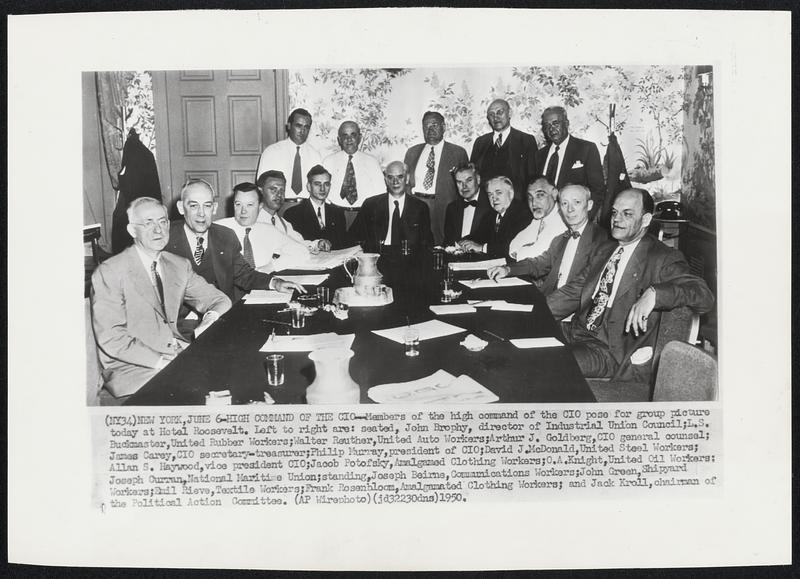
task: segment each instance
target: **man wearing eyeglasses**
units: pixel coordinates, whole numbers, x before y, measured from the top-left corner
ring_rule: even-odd
[[[409,187],[414,196],[424,201],[429,208],[433,236],[436,244],[441,246],[444,242],[444,226],[446,210],[449,204],[458,198],[456,186],[451,174],[452,169],[467,164],[467,152],[460,146],[447,142],[443,138],[446,127],[445,120],[441,112],[427,111],[422,118],[422,131],[425,142],[410,147],[405,155],[404,162],[409,168]]]
[[[180,353],[188,344],[178,330],[177,323],[180,305],[187,305],[202,316],[202,320],[195,330],[195,336],[202,332],[232,306],[229,298],[194,272],[188,259],[163,251],[171,236],[166,208],[157,199],[142,197],[133,201],[127,210],[129,222],[127,228],[135,244],[99,265],[92,276],[92,322],[102,367],[105,392],[99,396],[102,404],[120,404]]]

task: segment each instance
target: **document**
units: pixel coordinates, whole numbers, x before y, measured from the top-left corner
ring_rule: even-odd
[[[282,266],[286,269],[290,268],[295,269],[314,271],[321,271],[334,268],[343,265],[345,261],[363,252],[360,246],[355,246],[353,247],[312,254],[308,258],[301,260],[294,260],[290,262],[282,262]]]
[[[467,375],[456,377],[443,370],[439,370],[430,376],[416,380],[402,383],[394,383],[375,386],[368,390],[368,397],[375,402],[384,404],[401,403],[452,404],[467,403],[473,404],[494,402],[499,399],[496,395]]]
[[[443,305],[431,305],[430,310],[437,315],[457,314],[470,313],[475,313],[476,311],[474,306],[467,304],[447,304]]]
[[[502,278],[497,280],[484,279],[464,280],[459,280],[459,283],[471,289],[518,286],[523,285],[530,285],[530,282],[521,279],[517,277],[510,277],[506,278]]]
[[[420,323],[411,325],[411,327],[419,330],[419,339],[420,341],[454,334],[467,331],[464,329],[435,319]],[[389,339],[401,344],[404,343],[404,335],[408,326],[401,326],[395,328],[380,330],[373,330],[373,333]]]
[[[243,299],[244,303],[249,305],[264,304],[278,304],[287,303],[291,300],[292,294],[271,290],[251,290]]]
[[[354,338],[354,334],[349,334],[341,335],[331,332],[318,334],[294,336],[280,335],[272,335],[260,349],[261,352],[300,352],[311,351],[324,348],[344,348],[349,349],[352,345]]]
[[[499,258],[495,259],[470,262],[453,262],[448,265],[454,271],[471,271],[476,270],[481,271],[485,271],[492,267],[506,264],[506,260],[503,258]]]
[[[324,282],[329,276],[329,274],[312,274],[310,275],[279,275],[280,279],[297,283],[303,285],[317,286]]]
[[[492,304],[491,309],[494,311],[506,311],[529,312],[533,312],[533,304],[524,304],[512,303],[501,301],[498,303]]]
[[[543,337],[539,338],[527,338],[511,339],[510,342],[516,347],[522,349],[565,346],[564,344],[555,338],[551,337]]]

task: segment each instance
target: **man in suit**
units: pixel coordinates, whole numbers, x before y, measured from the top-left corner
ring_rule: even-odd
[[[212,223],[211,219],[217,208],[214,192],[210,184],[202,180],[194,179],[189,181],[182,187],[178,211],[184,218],[183,222],[174,222],[171,226],[167,250],[190,260],[195,272],[222,291],[234,302],[241,298],[244,293],[254,289],[273,289],[284,292],[296,290],[300,293],[304,293],[302,286],[255,270],[244,258],[241,252],[242,248],[236,235],[231,229]]]
[[[128,231],[135,244],[99,265],[92,275],[92,321],[103,372],[104,388],[114,399],[101,397],[101,402],[121,403],[170,362],[188,345],[177,329],[178,310],[182,304],[188,305],[204,317],[195,331],[196,335],[202,332],[231,307],[231,302],[226,296],[195,273],[187,259],[163,251],[169,240],[170,232],[167,209],[156,199],[143,197],[134,200],[128,209]]]
[[[649,193],[641,189],[626,189],[617,195],[612,206],[611,235],[616,240],[601,245],[592,254],[586,267],[569,282],[548,296],[547,302],[556,319],[562,319],[575,311],[573,319],[565,329],[564,335],[583,374],[588,377],[607,377],[617,380],[651,381],[652,355],[662,312],[686,305],[699,314],[710,310],[715,299],[704,281],[690,273],[688,265],[680,252],[665,245],[646,232],[652,218],[654,203]]]
[[[409,167],[410,179],[410,188],[415,197],[422,199],[427,205],[431,214],[432,231],[435,243],[441,245],[444,239],[445,211],[449,204],[457,199],[457,191],[451,174],[451,170],[467,163],[467,152],[460,146],[444,141],[443,137],[446,127],[443,114],[433,111],[426,111],[422,119],[422,130],[425,142],[410,147],[405,155],[404,162]]]
[[[348,238],[346,228],[344,210],[340,207],[326,202],[331,189],[331,175],[322,165],[315,165],[308,173],[306,186],[309,196],[297,205],[287,210],[284,217],[305,240],[313,242],[319,251],[329,251],[333,249],[340,249],[348,246]]]
[[[511,113],[509,105],[505,100],[496,99],[487,108],[487,120],[493,130],[489,133],[479,136],[473,146],[469,161],[476,165],[484,183],[488,183],[488,179],[497,176],[508,176],[513,183],[516,200],[524,201],[526,189],[532,178],[537,175],[535,157],[538,146],[534,137],[510,126]]]
[[[486,186],[489,202],[494,210],[484,215],[476,231],[458,242],[462,250],[469,252],[480,252],[485,253],[491,258],[508,257],[509,245],[513,238],[530,223],[532,217],[528,207],[525,203],[514,198],[514,189],[512,181],[506,176],[490,178]]]
[[[578,273],[585,267],[592,252],[599,245],[608,241],[607,231],[588,219],[592,204],[588,188],[578,185],[567,185],[558,195],[560,215],[569,230],[553,238],[546,251],[534,258],[527,258],[512,264],[490,268],[487,275],[492,279],[498,279],[508,276],[528,275],[534,278],[541,292],[546,296],[575,278]]]
[[[536,173],[547,176],[560,191],[566,184],[578,184],[588,187],[591,192],[594,210],[590,213],[590,218],[594,219],[596,214],[603,206],[603,198],[605,194],[605,183],[601,160],[597,146],[591,142],[577,138],[569,134],[569,122],[566,111],[563,107],[556,106],[545,108],[541,120],[542,132],[549,144],[536,153]]]
[[[284,269],[299,261],[305,261],[309,256],[309,251],[305,244],[284,234],[280,233],[277,229],[257,220],[262,203],[261,193],[255,184],[246,182],[238,184],[234,187],[234,216],[217,220],[217,224],[227,227],[235,233],[242,247],[242,255],[249,265],[260,271],[269,272]]]
[[[484,215],[492,213],[492,209],[485,193],[480,190],[480,176],[474,164],[467,163],[456,168],[452,175],[460,197],[448,205],[445,213],[444,236],[444,242],[445,246],[451,246],[461,239],[475,233]]]
[[[544,177],[539,177],[528,186],[526,199],[533,218],[529,225],[518,234],[511,242],[509,248],[509,256],[518,261],[528,258],[533,258],[543,253],[549,246],[552,240],[566,231],[567,227],[557,209],[558,190]]]
[[[378,252],[385,248],[396,254],[402,240],[407,240],[412,249],[418,250],[428,247],[432,244],[432,237],[428,207],[423,201],[406,194],[408,182],[408,167],[400,161],[395,161],[388,164],[384,172],[387,193],[369,198],[364,203],[349,232],[352,238],[360,243],[365,252]]]

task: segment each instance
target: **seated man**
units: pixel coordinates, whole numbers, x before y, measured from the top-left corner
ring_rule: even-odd
[[[481,220],[485,214],[493,212],[485,193],[480,190],[480,176],[474,164],[468,163],[455,169],[451,177],[454,179],[456,189],[460,197],[448,205],[445,212],[444,231],[444,244],[451,247],[459,240],[476,232]]]
[[[153,198],[143,197],[133,201],[127,210],[129,223],[127,228],[135,244],[98,265],[92,276],[92,321],[103,373],[104,387],[119,403],[135,392],[187,346],[176,325],[180,304],[186,304],[204,316],[194,333],[199,334],[231,307],[231,300],[195,273],[187,259],[163,251],[169,239],[170,231],[166,207]]]
[[[521,201],[514,199],[514,189],[512,181],[506,177],[501,176],[489,179],[486,185],[489,201],[494,211],[486,213],[483,217],[476,232],[467,236],[457,243],[466,252],[484,252],[491,258],[508,257],[509,245],[513,238],[530,223],[532,216],[526,204]]]
[[[343,209],[326,201],[331,190],[331,175],[322,165],[316,165],[308,172],[306,187],[309,193],[309,197],[300,201],[298,205],[290,208],[285,212],[284,217],[305,240],[313,242],[320,251],[329,251],[333,249],[340,249],[349,246],[346,228],[345,214]]]
[[[575,278],[578,273],[585,267],[593,250],[608,239],[606,230],[589,221],[589,213],[592,208],[591,193],[588,188],[580,185],[567,185],[559,194],[559,211],[569,230],[553,239],[546,251],[534,258],[528,258],[506,266],[496,266],[488,270],[488,276],[494,280],[509,276],[529,275],[535,279],[541,292],[546,296]]]
[[[290,263],[308,258],[309,251],[303,244],[279,232],[274,228],[257,221],[261,203],[261,195],[255,184],[246,182],[238,184],[234,187],[234,216],[217,220],[217,224],[227,227],[235,233],[242,247],[242,255],[249,265],[261,271],[269,272],[283,269],[282,263]]]
[[[544,177],[538,177],[527,186],[526,200],[533,217],[531,223],[512,239],[509,248],[509,256],[518,261],[539,256],[549,247],[551,241],[566,231],[567,227],[557,209],[558,190]]]
[[[283,173],[279,171],[270,170],[260,174],[256,184],[262,196],[262,204],[256,221],[266,224],[282,234],[302,244],[312,253],[317,253],[320,249],[318,240],[305,240],[303,236],[295,230],[291,223],[279,213],[285,201],[286,179]],[[300,198],[296,198],[294,202],[299,203]]]
[[[196,273],[225,293],[233,301],[237,301],[247,292],[253,289],[274,289],[285,292],[296,290],[301,293],[306,292],[301,286],[293,282],[285,281],[254,269],[242,256],[240,244],[235,233],[226,227],[212,223],[212,217],[217,208],[217,202],[211,185],[204,181],[195,179],[187,182],[182,188],[178,209],[185,221],[172,223],[167,250],[190,260]]]
[[[610,232],[615,241],[603,244],[594,251],[586,267],[571,281],[548,296],[547,303],[557,320],[576,312],[564,333],[581,370],[586,377],[607,377],[620,380],[650,381],[652,368],[651,359],[662,312],[686,305],[699,314],[712,309],[714,298],[705,282],[690,273],[688,265],[680,252],[665,245],[647,233],[654,207],[651,195],[643,189],[625,189],[618,194],[613,203]]]

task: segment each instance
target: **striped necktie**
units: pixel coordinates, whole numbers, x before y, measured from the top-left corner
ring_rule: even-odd
[[[151,270],[161,306],[163,312],[166,317],[166,312],[164,298],[164,292],[162,280],[160,275],[157,270],[157,261],[153,261],[151,265]]]
[[[248,226],[245,230],[245,235],[243,241],[243,256],[245,260],[251,267],[255,267],[255,263],[253,250],[249,234],[252,228]]]
[[[204,239],[201,237],[197,237],[196,246],[193,257],[196,265],[200,265],[202,261],[204,253],[203,242],[204,244]]]

